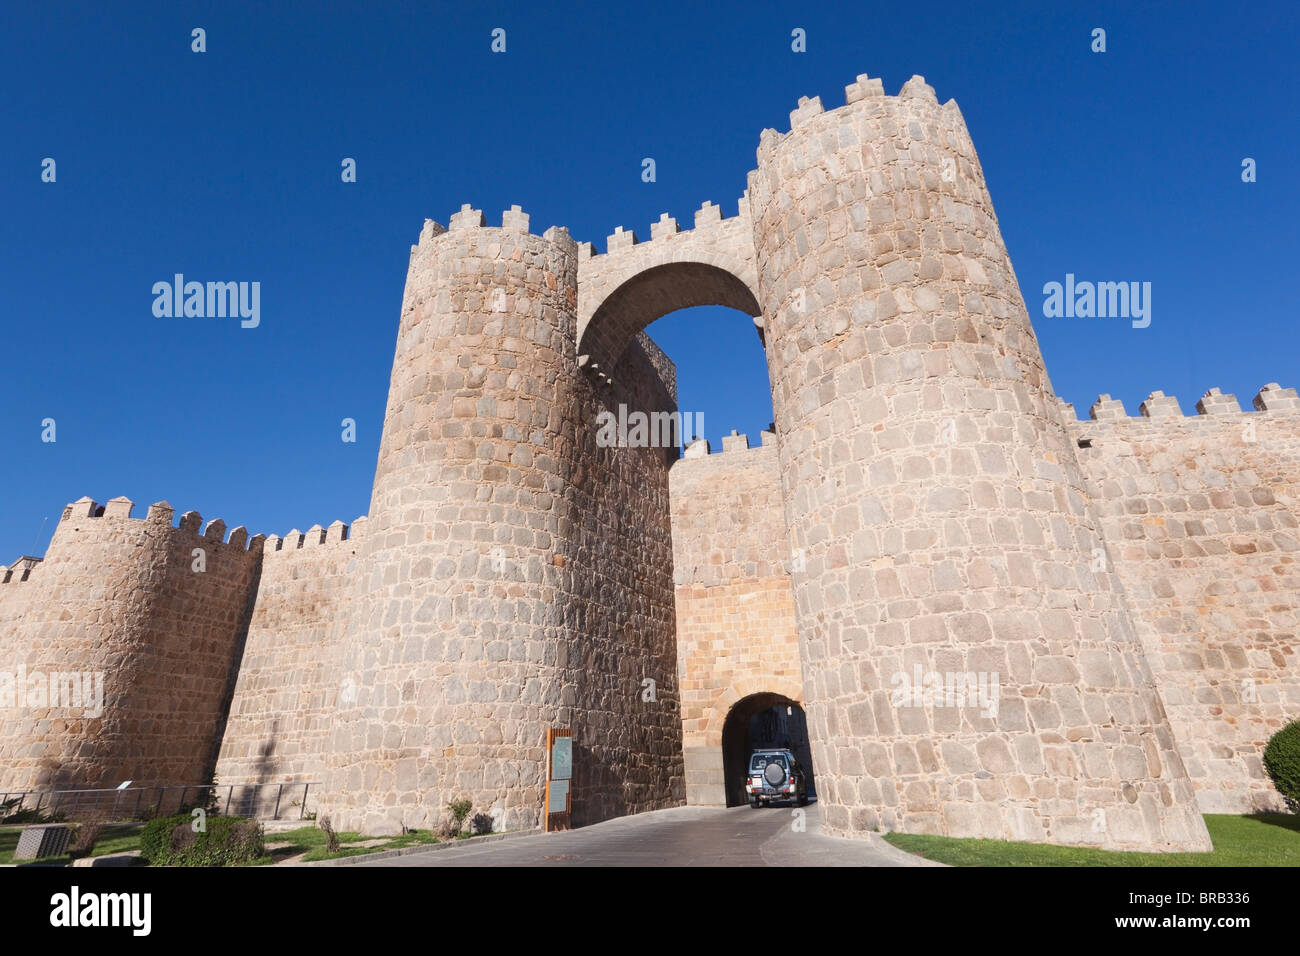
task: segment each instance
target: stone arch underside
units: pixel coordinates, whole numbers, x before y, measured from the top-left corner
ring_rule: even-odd
[[[650,267],[630,277],[607,296],[593,314],[585,328],[578,347],[579,355],[589,355],[588,366],[612,374],[632,338],[656,320],[670,313],[684,308],[707,305],[727,306],[754,317],[761,313],[754,290],[743,280],[726,269],[704,262],[673,262]]]

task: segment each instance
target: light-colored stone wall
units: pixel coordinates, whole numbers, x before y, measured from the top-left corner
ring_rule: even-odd
[[[362,517],[348,526],[336,521],[326,529],[316,525],[306,532],[291,531],[282,538],[273,534],[265,542],[256,598],[216,768],[218,784],[285,783],[323,783],[327,735],[340,693],[348,695],[339,675],[341,642],[358,576],[357,553],[366,522]],[[273,790],[263,791],[273,801]]]
[[[817,99],[800,100],[787,134],[764,131],[748,189],[791,546],[806,551],[806,572],[794,574],[795,603],[819,797],[830,830],[851,836],[874,828],[1137,849],[1202,850],[1210,843],[1115,575],[1091,571],[1088,558],[1101,541],[1100,521],[1088,505],[1072,443],[1057,418],[1043,363],[965,124],[954,101],[940,106],[933,90],[916,76],[893,98],[865,75],[846,89],[847,106],[825,113]],[[1000,706],[896,697],[898,675],[998,674]]]
[[[723,774],[722,730],[729,711],[740,699],[759,693],[777,693],[797,703],[803,700],[801,668],[790,577],[790,558],[774,434],[764,432],[763,445],[749,449],[747,436],[725,436],[723,451],[709,455],[706,441],[696,441],[670,472],[678,665],[681,678],[682,721],[687,803],[719,806],[726,802]]]
[[[1300,442],[1300,404],[1294,390],[1271,385],[1255,396],[1255,412],[1241,412],[1234,397],[1211,389],[1196,403],[1202,414],[1185,417],[1175,398],[1154,392],[1131,418],[1120,403],[1103,396],[1090,410],[1096,420],[1079,422],[1067,405],[1065,419],[1088,478],[1088,492],[1103,519],[1107,552],[1123,584],[1201,810],[1208,812],[1244,813],[1283,807],[1262,766],[1261,755],[1270,735],[1300,715]]]
[[[648,356],[620,365],[620,380],[603,395],[578,370],[576,346],[577,246],[561,228],[536,237],[518,208],[504,214],[501,228],[484,227],[482,214],[465,206],[446,231],[430,221],[412,254],[366,538],[360,556],[360,586],[343,646],[342,677],[357,686],[356,701],[340,705],[331,729],[325,809],[340,826],[375,832],[438,824],[450,800],[465,797],[509,828],[537,825],[543,803],[546,727],[575,729],[574,821],[669,805],[682,799],[679,715],[674,686],[666,453],[661,449],[596,449],[597,405],[632,398],[656,374]],[[658,700],[647,710],[641,701],[641,680],[659,677]]]
[[[66,507],[44,558],[27,583],[3,585],[27,596],[18,614],[8,611],[10,636],[3,644],[4,671],[89,673],[102,679],[103,705],[99,715],[68,705],[0,707],[0,791],[45,787],[114,787],[128,778],[138,785],[191,785],[210,776],[249,614],[262,543],[237,527],[225,541],[226,524],[216,519],[200,534],[201,516],[189,511],[172,527],[173,509],[164,502],[151,506],[145,520],[131,518],[133,503],[122,497],[101,506],[86,497]]]

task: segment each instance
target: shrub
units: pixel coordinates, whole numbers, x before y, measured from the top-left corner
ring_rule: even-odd
[[[464,823],[472,809],[472,802],[468,799],[452,800],[447,806],[452,816],[441,827],[439,833],[443,838],[456,838],[464,829]]]
[[[471,831],[476,835],[490,834],[493,829],[493,819],[489,814],[480,812],[474,815],[471,822]]]
[[[1300,721],[1293,721],[1274,734],[1264,750],[1263,762],[1266,770],[1291,812],[1300,814]]]
[[[453,800],[448,804],[448,808],[452,814],[458,831],[463,829],[464,821],[469,815],[472,809],[472,803],[469,799]]]
[[[249,863],[265,854],[262,824],[253,820],[237,817],[207,816],[205,832],[193,832],[193,819],[188,813],[152,820],[143,828],[140,840],[141,856],[152,865],[193,866],[222,866]]]

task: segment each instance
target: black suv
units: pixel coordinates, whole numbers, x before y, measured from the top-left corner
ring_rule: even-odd
[[[750,758],[749,769],[745,782],[745,788],[751,808],[756,808],[777,800],[795,800],[800,807],[808,804],[808,783],[806,774],[793,753],[787,749],[765,749],[755,751]]]

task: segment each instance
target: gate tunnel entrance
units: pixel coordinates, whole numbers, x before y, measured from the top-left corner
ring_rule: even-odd
[[[748,802],[743,783],[752,750],[767,748],[789,748],[809,775],[809,796],[815,796],[815,775],[808,738],[806,715],[798,703],[782,695],[773,693],[757,693],[741,699],[729,711],[722,731],[722,742],[726,803],[727,807],[742,806]]]

